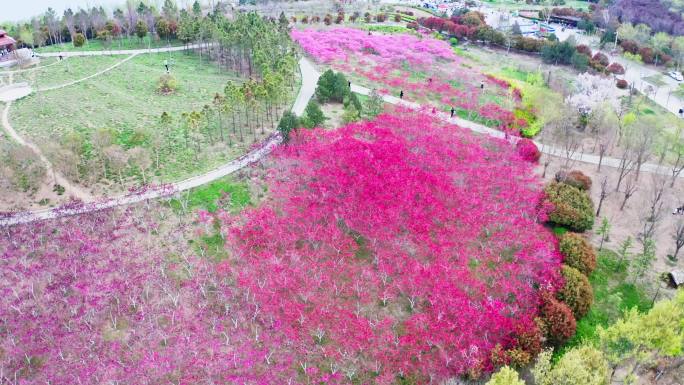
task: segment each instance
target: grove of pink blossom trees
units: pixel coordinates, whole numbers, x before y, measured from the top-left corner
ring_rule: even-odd
[[[131,210],[121,213],[109,210],[70,218],[3,229],[0,235],[0,384],[208,384],[212,383],[271,384],[292,382],[296,374],[287,343],[280,334],[267,332],[272,328],[262,317],[253,296],[236,288],[213,263],[174,246],[186,244],[181,226],[167,233],[148,215],[155,210]]]
[[[423,114],[399,112],[397,116],[381,115],[374,121],[349,125],[334,131],[306,130],[295,135],[287,146],[278,149],[269,179],[270,202],[233,218],[224,215],[222,222],[234,266],[231,274],[292,344],[308,383],[392,383],[400,376],[426,383],[456,375],[474,375],[492,368],[492,352],[519,347],[516,332],[533,329],[542,290],[555,287],[560,260],[552,234],[540,223],[545,219],[539,183],[528,160],[506,142],[474,137],[455,126],[443,125]]]
[[[330,66],[337,70],[360,77],[370,85],[380,87],[379,92],[398,94],[403,90],[405,99],[428,103],[447,110],[452,107],[462,110],[470,120],[477,119],[488,125],[510,131],[514,134],[527,125],[526,121],[516,118],[512,110],[520,105],[520,91],[504,81],[461,65],[461,61],[447,42],[427,36],[417,36],[410,34],[392,34],[368,33],[362,30],[350,28],[291,30],[292,38],[315,60]],[[492,100],[506,101],[498,104]]]
[[[294,134],[289,144],[276,150],[267,178],[269,198],[260,206],[236,214],[199,212],[194,222],[158,218],[158,209],[143,204],[121,211],[110,210],[0,230],[0,384],[352,384],[391,384],[402,378],[419,383],[435,382],[456,375],[476,376],[506,361],[505,351],[537,349],[535,320],[544,293],[558,287],[560,258],[552,234],[541,224],[546,218],[538,179],[531,174],[532,159],[506,142],[472,136],[468,131],[441,123],[424,114],[396,110],[395,116],[381,115],[374,121],[352,124],[335,131],[305,130]],[[219,230],[229,256],[217,262],[190,246],[188,239],[214,235]]]

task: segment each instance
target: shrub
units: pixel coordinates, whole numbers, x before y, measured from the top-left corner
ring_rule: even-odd
[[[578,234],[569,232],[560,237],[559,248],[561,253],[564,257],[564,262],[565,264],[578,270],[582,273],[588,276],[593,272],[596,267],[596,253],[593,247],[585,238]]]
[[[387,15],[383,13],[380,13],[376,15],[376,21],[378,22],[382,22],[386,21],[387,17]]]
[[[518,373],[513,369],[507,366],[504,366],[495,373],[494,373],[490,379],[485,385],[526,385],[519,377]]]
[[[77,33],[74,35],[73,42],[74,47],[82,47],[85,43],[85,36],[81,33]]]
[[[394,17],[394,21],[397,22],[401,22],[402,18],[401,20],[401,15],[399,14],[395,14]]]
[[[592,228],[594,223],[593,202],[586,192],[568,184],[563,183],[551,182],[545,189],[546,196],[545,200],[553,205],[554,208],[549,215],[549,220],[554,223],[562,225],[574,230],[581,232]]]
[[[639,49],[638,53],[641,57],[644,63],[648,64],[652,64],[654,61],[654,52],[652,48],[648,47],[643,47]]]
[[[571,60],[571,65],[576,69],[581,72],[587,71],[586,70],[589,64],[589,57],[586,55],[582,54],[578,52],[576,52],[572,55]]]
[[[600,63],[603,67],[608,66],[610,62],[608,57],[604,54],[600,52],[598,52],[592,57],[592,61],[593,61]]]
[[[631,40],[624,40],[620,42],[620,46],[622,47],[623,51],[632,53],[633,54],[637,54],[639,49],[638,45],[635,41]]]
[[[593,302],[593,290],[586,275],[585,275],[575,268],[563,264],[561,271],[565,282],[563,286],[557,293],[558,299],[562,301],[570,307],[576,320],[585,316],[588,312]]]
[[[178,84],[176,79],[173,75],[169,74],[163,74],[159,79],[157,88],[158,92],[165,95],[175,92],[178,88]]]
[[[516,149],[519,155],[525,160],[535,163],[540,159],[541,153],[534,142],[529,139],[524,138],[519,140],[516,144]]]
[[[628,86],[628,82],[624,79],[618,79],[616,82],[616,87],[620,89],[626,89]]]
[[[565,304],[559,301],[549,293],[542,294],[542,305],[540,311],[546,334],[549,341],[554,344],[561,345],[574,335],[576,328],[576,321],[570,308]]]
[[[563,183],[568,184],[577,188],[581,190],[590,190],[592,183],[591,178],[578,170],[574,170],[569,172],[559,171],[555,176],[555,181]]]
[[[523,367],[529,364],[535,356],[536,356],[541,352],[543,336],[539,327],[535,322],[531,322],[527,325],[520,325],[516,330],[516,346],[513,348],[506,351],[504,358],[508,361],[506,362],[518,367]]]
[[[638,63],[643,63],[643,61],[641,55],[637,54],[633,54],[629,52],[625,52],[623,55],[626,59],[637,62]]]
[[[588,57],[592,57],[592,55],[593,55],[590,47],[586,45],[582,44],[575,46],[577,52],[584,55]]]
[[[592,68],[598,72],[600,73],[604,73],[606,68],[601,62],[593,60],[590,60],[589,64],[591,68]]]
[[[592,346],[588,345],[572,349],[562,356],[550,372],[550,378],[554,384],[571,384],[594,385],[605,385],[609,384],[609,369],[607,361],[603,353]]]
[[[624,67],[618,63],[616,62],[612,63],[607,67],[608,72],[611,72],[609,73],[620,75],[625,73]]]

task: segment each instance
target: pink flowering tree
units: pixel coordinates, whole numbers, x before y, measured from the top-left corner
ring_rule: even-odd
[[[349,125],[335,131],[303,130],[275,154],[275,164],[269,179],[270,202],[238,217],[222,216],[223,227],[232,259],[232,276],[292,344],[297,361],[307,382],[346,383],[350,382],[391,384],[400,376],[418,378],[421,383],[492,369],[492,350],[517,347],[516,330],[526,329],[538,312],[540,289],[554,289],[560,260],[552,235],[541,225],[540,185],[528,161],[504,141],[472,137],[459,128],[438,123],[426,115],[402,112],[398,116],[380,115],[375,121]]]
[[[297,374],[288,342],[273,328],[272,317],[264,318],[252,296],[239,290],[226,278],[227,266],[213,264],[173,245],[187,245],[182,227],[173,232],[164,232],[147,214],[152,211],[135,210],[122,213],[108,211],[4,229],[0,237],[0,384],[173,384],[226,383],[255,384],[293,382]]]
[[[403,90],[405,99],[433,105],[448,110],[452,107],[465,111],[468,119],[476,119],[485,124],[517,133],[520,127],[512,112],[490,101],[511,99],[518,105],[522,99],[519,90],[511,96],[510,83],[490,75],[485,75],[461,65],[461,61],[447,42],[426,36],[416,36],[412,34],[387,34],[375,33],[369,35],[366,31],[350,28],[292,30],[292,38],[303,48],[305,52],[316,60],[348,74],[354,82],[359,82],[373,88],[378,87],[382,93],[398,94]]]

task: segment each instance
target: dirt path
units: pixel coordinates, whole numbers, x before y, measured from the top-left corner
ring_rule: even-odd
[[[68,51],[56,52],[36,53],[36,56],[41,57],[60,57],[91,56],[114,55],[132,55],[152,53],[161,53],[181,51],[194,49],[200,47],[200,44],[190,44],[190,45],[166,47],[146,49],[113,50],[89,51]],[[203,48],[211,44],[202,44]]]
[[[46,173],[48,176],[52,176],[52,184],[58,184],[65,188],[67,194],[83,201],[88,201],[93,199],[93,196],[78,186],[74,185],[70,182],[62,175],[59,172],[55,171],[51,163],[44,155],[38,146],[30,142],[25,141],[12,127],[9,122],[9,113],[11,102],[7,102],[3,110],[2,117],[2,126],[9,136],[11,138],[19,144],[32,150],[38,157],[46,168]]]
[[[133,53],[128,57],[120,61],[109,67],[90,75],[83,78],[68,82],[64,84],[42,88],[37,89],[38,92],[42,92],[47,91],[64,88],[93,78],[101,75],[121,65],[139,55],[139,53]]]

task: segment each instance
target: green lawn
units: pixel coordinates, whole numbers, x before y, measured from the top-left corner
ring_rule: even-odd
[[[82,47],[75,47],[72,42],[60,44],[51,45],[35,49],[38,53],[58,52],[71,51],[95,51],[109,49],[115,50],[130,49],[158,48],[163,47],[184,45],[180,41],[173,39],[167,42],[166,40],[152,38],[149,35],[142,40],[135,37],[123,37],[119,39],[114,39],[108,47],[101,40],[95,39],[88,40]]]
[[[43,147],[51,159],[57,151],[45,147],[59,146],[79,153],[82,161],[94,158],[92,136],[97,131],[105,129],[114,132],[114,143],[126,150],[141,146],[151,151],[157,137],[162,136],[162,149],[159,153],[159,168],[156,172],[156,182],[169,182],[190,176],[217,166],[248,151],[253,140],[252,135],[245,133],[245,142],[239,142],[236,136],[221,142],[216,138],[218,130],[214,126],[214,140],[202,140],[201,151],[196,151],[184,134],[185,124],[179,115],[183,112],[199,111],[206,105],[211,105],[214,95],[222,92],[227,80],[240,80],[230,73],[224,72],[194,54],[174,53],[171,61],[172,73],[178,81],[178,89],[174,94],[162,95],[157,92],[158,78],[165,73],[162,63],[170,54],[150,54],[140,55],[104,74],[80,83],[60,89],[35,93],[14,103],[10,112],[10,120],[15,129]],[[114,58],[106,57],[80,58],[71,62],[72,73],[65,73],[61,65],[52,66],[37,78],[45,82],[61,82],[73,78],[82,78],[123,58],[119,56]],[[169,126],[163,127],[159,117],[164,112],[171,114],[174,120]],[[126,177],[138,177],[133,166]],[[230,131],[228,118],[224,118],[224,131]],[[257,131],[258,140],[269,133]]]
[[[623,311],[635,307],[644,312],[651,308],[651,299],[647,297],[639,285],[634,285],[628,275],[626,263],[621,263],[616,253],[606,249],[599,252],[596,269],[589,278],[594,294],[594,302],[588,314],[577,322],[577,330],[575,336],[564,346],[558,352],[558,356],[562,355],[565,351],[580,344],[584,341],[593,342],[598,338],[596,333],[598,326],[606,326],[616,321],[621,315]]]

